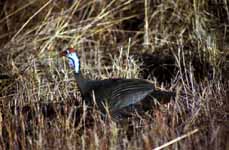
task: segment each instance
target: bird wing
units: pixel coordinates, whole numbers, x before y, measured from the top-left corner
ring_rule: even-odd
[[[153,91],[155,90],[154,85],[144,80],[122,80],[121,83],[117,84],[113,89],[111,95],[111,99],[110,103],[112,110],[113,111],[135,104],[141,101],[142,100]]]

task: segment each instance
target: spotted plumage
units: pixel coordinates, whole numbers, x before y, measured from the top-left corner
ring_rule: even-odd
[[[70,48],[60,53],[61,56],[66,56],[69,61],[69,65],[74,71],[77,84],[84,99],[88,105],[93,105],[94,102],[93,97],[94,95],[96,104],[102,113],[106,114],[108,108],[110,114],[115,117],[116,116],[121,117],[126,110],[140,111],[144,111],[151,108],[154,103],[156,98],[160,103],[164,103],[169,102],[172,97],[175,97],[175,92],[169,92],[158,90],[156,90],[154,84],[147,80],[139,79],[121,79],[123,78],[116,79],[94,80],[89,80],[84,78],[80,70],[80,62],[79,57],[77,53],[74,49]]]

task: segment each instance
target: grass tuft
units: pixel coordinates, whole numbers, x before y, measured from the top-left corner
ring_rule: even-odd
[[[61,0],[57,1],[47,0],[20,1],[8,0],[0,2],[0,52],[1,56],[0,63],[0,149],[148,149],[229,149],[229,120],[229,72],[228,33],[227,29],[229,18],[228,3],[224,1],[205,0],[201,1],[176,0],[168,1],[151,1],[147,0],[137,1],[130,0],[124,1],[107,0],[87,1]],[[96,108],[90,108],[85,105],[77,88],[73,74],[69,70],[65,60],[58,57],[58,52],[68,47],[75,47],[81,57],[82,65],[82,72],[89,78],[95,79],[116,78],[146,78],[155,82],[156,87],[177,91],[176,99],[165,105],[161,105],[153,110],[142,115],[136,113],[134,117],[118,123],[109,118],[105,121]]]

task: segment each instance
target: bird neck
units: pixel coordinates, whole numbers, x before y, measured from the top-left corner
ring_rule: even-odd
[[[88,90],[86,89],[87,87],[88,80],[84,78],[83,73],[82,75],[80,70],[79,73],[76,73],[75,71],[75,76],[78,87],[83,94]]]

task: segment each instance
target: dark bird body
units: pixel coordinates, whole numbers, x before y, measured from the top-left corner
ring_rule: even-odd
[[[88,105],[93,105],[94,101],[103,114],[108,110],[111,116],[119,116],[123,114],[126,110],[131,111],[145,111],[150,108],[156,103],[155,100],[156,99],[161,103],[165,103],[170,101],[170,99],[176,95],[174,92],[168,92],[164,91],[156,90],[154,84],[146,80],[138,79],[116,79],[94,80],[88,80],[84,78],[80,71],[80,63],[78,57],[76,53],[73,49],[68,49],[60,54],[69,57],[69,63],[71,67],[75,70],[75,78],[83,98]]]

